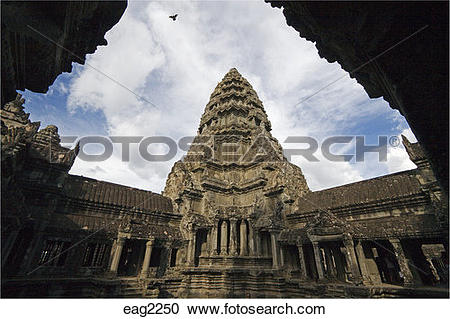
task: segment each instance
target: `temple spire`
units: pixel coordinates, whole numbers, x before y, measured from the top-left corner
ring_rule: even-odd
[[[223,78],[218,84],[211,95],[210,100],[207,104],[199,126],[199,134],[225,134],[228,132],[235,134],[259,134],[263,131],[270,132],[271,125],[268,119],[262,103],[257,94],[249,82],[240,74],[236,68],[232,68],[227,72]]]

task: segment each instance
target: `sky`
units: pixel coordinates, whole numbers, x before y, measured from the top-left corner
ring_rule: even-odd
[[[343,70],[338,63],[330,63],[320,58],[314,44],[300,37],[297,31],[286,24],[282,11],[261,1],[130,1],[122,19],[105,35],[108,45],[98,47],[95,53],[87,56],[85,65],[73,64],[73,72],[61,74],[45,95],[28,91],[22,92],[26,100],[25,107],[32,121],[41,121],[42,128],[51,124],[58,125],[60,136],[167,136],[176,141],[181,137],[195,135],[204,109],[215,86],[231,68],[235,67],[250,82],[262,101],[272,125],[272,135],[286,148],[292,148],[292,144],[283,143],[288,136],[311,136],[320,143],[327,137],[339,135],[364,136],[367,145],[376,144],[380,135],[391,137],[405,134],[412,142],[416,140],[405,119],[381,98],[371,100],[362,87]],[[70,173],[161,193],[172,166],[185,153],[179,150],[170,161],[150,162],[140,157],[136,145],[131,145],[129,161],[123,161],[120,144],[114,144],[113,154],[105,161],[90,162],[77,158]],[[301,167],[311,190],[319,190],[414,168],[403,146],[388,146],[388,161],[380,162],[376,154],[367,154],[363,162],[331,162],[317,152],[318,162],[311,162],[300,156],[293,156],[291,161]],[[335,145],[332,149],[336,154],[352,154],[355,143]],[[162,144],[153,144],[149,150],[155,154],[164,154],[168,149]],[[100,154],[103,148],[92,144],[85,147],[87,153]],[[177,20],[173,21],[167,17],[178,12]],[[324,87],[339,78],[334,84]]]

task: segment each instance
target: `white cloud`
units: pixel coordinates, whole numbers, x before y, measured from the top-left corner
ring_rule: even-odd
[[[273,127],[273,135],[282,141],[289,135],[308,135],[318,139],[337,134],[351,134],[351,129],[367,123],[375,114],[384,116],[385,120],[405,129],[404,121],[381,100],[369,100],[363,88],[347,75],[337,63],[331,64],[319,57],[313,44],[302,39],[295,30],[287,26],[281,11],[261,2],[130,2],[126,12],[118,24],[106,35],[108,46],[99,48],[96,53],[88,57],[87,63],[100,70],[132,91],[157,105],[157,109],[89,66],[77,67],[69,89],[68,107],[73,113],[83,109],[103,111],[107,122],[108,133],[112,135],[164,135],[177,139],[181,136],[195,134],[203,111],[214,88],[228,70],[234,66],[249,80],[263,102]],[[127,163],[120,162],[120,149],[116,149],[113,156],[104,163],[88,163],[77,160],[71,172],[160,192],[172,165],[182,154],[166,163],[149,163],[138,157],[136,149],[132,147],[132,160]],[[313,163],[297,160],[312,188],[317,189],[339,185],[367,178],[367,166],[375,176],[406,167],[403,154],[393,152],[390,167],[371,161],[369,166],[323,161]],[[176,22],[167,17],[175,12],[180,14]],[[314,94],[311,98],[298,105],[299,100]],[[340,77],[339,81],[324,89],[326,85]]]
[[[349,162],[334,162],[327,160],[319,153],[315,154],[319,161],[317,162],[310,162],[302,158],[295,158],[292,162],[302,168],[303,173],[311,190],[315,191],[341,185],[362,180],[363,178],[358,170],[353,167]]]

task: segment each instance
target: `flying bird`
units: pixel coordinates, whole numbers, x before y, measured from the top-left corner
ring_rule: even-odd
[[[168,17],[173,20],[174,21],[175,21],[178,15],[179,14],[176,14]]]

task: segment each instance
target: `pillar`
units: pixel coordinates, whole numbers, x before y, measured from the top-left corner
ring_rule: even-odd
[[[163,244],[163,248],[161,254],[161,259],[160,264],[157,270],[157,277],[163,277],[167,269],[170,262],[170,252],[172,245],[172,241],[168,241]]]
[[[217,241],[218,235],[217,237],[218,227],[218,222],[216,221],[211,229],[211,233],[209,245],[209,254],[210,256],[214,256],[217,255]]]
[[[248,232],[249,254],[250,256],[254,256],[256,253],[256,247],[255,242],[256,244],[255,236],[256,234],[254,233],[252,225],[251,225],[250,221],[248,221],[248,225],[249,233]]]
[[[364,284],[370,284],[372,283],[370,273],[366,263],[367,263],[363,248],[362,243],[361,241],[357,241],[355,248],[356,253],[357,257],[360,267],[362,278]]]
[[[324,271],[321,258],[321,254],[319,246],[319,242],[315,241],[312,242],[314,253],[314,257],[315,261],[319,280],[323,280],[324,278]]]
[[[111,265],[114,258],[115,253],[117,244],[117,239],[115,239],[112,244],[110,251],[108,262],[108,267],[110,268]]]
[[[227,250],[228,232],[227,221],[223,220],[221,226],[221,237],[220,250],[220,254],[223,255],[227,255]]]
[[[336,277],[337,275],[336,270],[333,263],[332,257],[332,253],[330,247],[327,245],[330,243],[326,243],[323,247],[325,255],[325,259],[327,267],[327,275],[332,277]]]
[[[346,253],[350,264],[349,265],[352,275],[352,279],[353,283],[357,284],[361,284],[362,283],[362,279],[358,264],[355,253],[354,245],[353,240],[352,238],[347,238],[343,240],[344,245],[346,249]]]
[[[209,252],[211,239],[211,230],[207,230],[206,235],[206,240],[205,242],[201,244],[200,249],[200,255],[203,256],[209,256]]]
[[[280,244],[279,249],[280,255],[279,253],[280,258],[279,263],[281,268],[282,266],[282,269],[285,265],[285,254],[284,247],[285,246],[281,245]]]
[[[124,243],[125,243],[126,238],[121,237],[117,239],[115,250],[111,265],[110,270],[111,272],[116,273],[117,273],[120,259]]]
[[[230,219],[230,255],[234,255],[233,256],[237,255],[237,219],[233,219]]]
[[[345,263],[343,262],[343,258],[344,258],[340,248],[336,245],[334,245],[329,249],[331,249],[336,267],[336,276],[339,280],[346,281],[347,281],[347,275],[345,267]]]
[[[195,241],[196,235],[195,231],[191,231],[190,235],[189,233],[189,238],[187,254],[187,264],[191,266],[195,265],[194,264],[195,258]]]
[[[437,283],[441,281],[441,279],[437,271],[437,270],[434,265],[431,257],[425,255],[426,259],[427,262],[429,266],[435,283]]]
[[[145,278],[148,274],[148,270],[149,268],[152,251],[154,241],[155,240],[151,239],[146,242],[146,248],[145,252],[144,259],[141,271],[141,276]]]
[[[397,237],[393,239],[389,239],[389,241],[392,245],[394,250],[395,255],[397,258],[398,263],[404,279],[404,285],[407,286],[412,286],[414,282],[413,275],[409,266],[409,265],[408,261],[406,257],[400,241]]]
[[[307,274],[305,256],[302,243],[297,243],[298,255],[299,255],[300,277],[302,279],[307,279]]]
[[[241,256],[245,256],[248,255],[248,248],[247,250],[248,245],[247,228],[245,220],[242,220],[240,226],[240,254]]]
[[[270,233],[271,237],[272,253],[273,268],[278,269],[280,266],[280,261],[279,244],[277,238],[278,233],[275,231],[271,231]]]
[[[256,256],[260,256],[259,257],[263,256],[263,252],[261,238],[260,233],[258,231],[254,231],[255,239]]]

